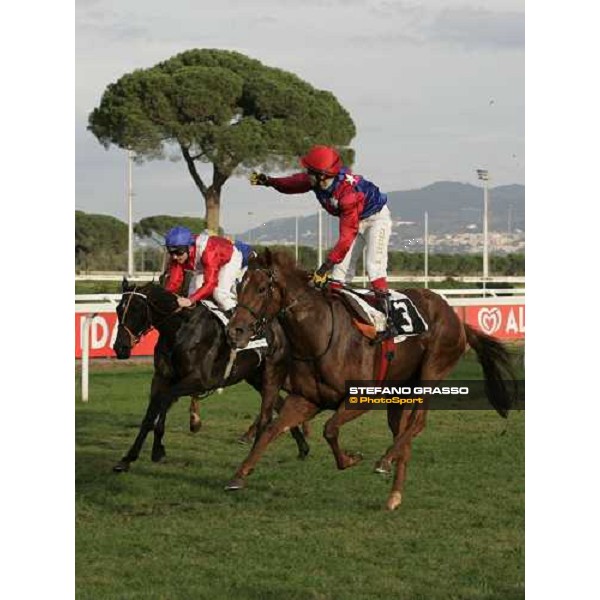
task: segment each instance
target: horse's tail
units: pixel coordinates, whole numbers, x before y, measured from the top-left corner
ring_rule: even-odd
[[[468,344],[473,348],[482,367],[485,379],[484,387],[487,398],[495,409],[502,417],[506,418],[516,398],[516,378],[510,354],[505,346],[495,338],[476,330],[468,324],[464,324]]]

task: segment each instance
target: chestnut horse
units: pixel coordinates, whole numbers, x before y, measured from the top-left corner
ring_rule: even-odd
[[[276,390],[274,403],[282,403],[279,393],[285,376],[288,348],[286,339],[278,322],[265,330],[270,347],[263,358],[253,351],[239,352],[229,370],[231,351],[224,327],[220,320],[202,304],[190,309],[179,309],[176,295],[153,283],[149,283],[141,287],[131,286],[124,279],[122,300],[117,307],[118,323],[117,335],[113,347],[118,359],[128,359],[133,347],[145,333],[153,327],[160,333],[154,352],[154,372],[148,406],[137,436],[126,455],[112,468],[116,472],[128,471],[131,463],[137,459],[145,439],[150,431],[154,432],[151,458],[156,463],[166,456],[163,440],[167,411],[180,396],[201,396],[222,387],[230,386],[244,379],[264,396],[269,396],[272,384]],[[297,444],[300,458],[305,458],[309,451],[303,432],[294,427],[291,432]]]
[[[307,273],[296,268],[293,258],[284,252],[267,251],[251,262],[242,282],[236,310],[227,327],[232,346],[243,347],[257,328],[276,321],[280,322],[291,346],[292,362],[288,370],[289,381],[286,386],[290,391],[276,420],[270,422],[275,395],[263,399],[259,429],[254,446],[227,486],[228,490],[240,489],[267,447],[278,435],[328,409],[336,412],[325,424],[324,436],[332,449],[338,469],[345,469],[356,465],[363,457],[346,453],[340,448],[338,438],[340,426],[364,414],[369,408],[349,409],[345,402],[347,380],[374,380],[379,371],[381,348],[359,332],[352,322],[352,316],[340,296],[311,287]],[[515,380],[508,351],[501,343],[461,322],[454,311],[442,297],[427,289],[402,290],[414,303],[430,327],[425,333],[408,338],[395,347],[394,357],[389,364],[384,380],[421,381],[433,382],[443,380],[461,359],[468,345],[473,348],[483,368],[487,398],[501,416],[506,417],[513,402],[512,384]],[[388,408],[388,423],[394,441],[376,465],[377,472],[389,472],[395,461],[395,471],[387,508],[391,511],[400,505],[412,441],[425,427],[427,409],[390,404]]]

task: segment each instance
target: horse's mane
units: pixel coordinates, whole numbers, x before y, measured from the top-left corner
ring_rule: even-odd
[[[130,284],[125,287],[124,291],[136,291],[146,295],[154,301],[162,305],[171,304],[176,301],[177,295],[167,290],[157,282],[151,281],[138,286]]]
[[[263,253],[258,255],[250,264],[250,268],[256,267],[270,269],[276,267],[284,273],[287,278],[291,278],[295,280],[300,284],[307,285],[311,278],[311,273],[297,266],[294,256],[289,252],[285,250],[280,250],[272,251],[266,248]]]

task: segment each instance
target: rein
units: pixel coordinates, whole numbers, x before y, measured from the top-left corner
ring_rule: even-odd
[[[263,309],[258,313],[250,307],[239,302],[236,307],[246,309],[256,320],[258,325],[255,328],[255,335],[259,335],[267,324],[277,317],[283,326],[285,317],[292,307],[298,304],[303,297],[308,294],[310,290],[305,291],[288,305],[283,307],[269,319],[267,316],[267,310],[269,305],[273,298],[273,292],[276,282],[274,272],[270,269],[264,269],[258,268],[253,270],[259,270],[264,272],[269,276],[268,288],[267,286],[268,296],[267,300],[263,305]],[[302,357],[291,355],[292,360],[315,363],[326,355],[329,351],[331,347],[334,335],[335,325],[335,319],[332,302],[328,302],[331,316],[331,329],[328,342],[323,352],[316,356]]]
[[[132,347],[136,345],[145,334],[153,328],[157,328],[165,322],[172,316],[182,310],[180,306],[173,311],[169,312],[164,311],[151,301],[147,295],[135,290],[123,292],[123,296],[129,296],[119,324],[127,333],[130,337]],[[148,326],[142,331],[136,335],[131,330],[124,322],[133,296],[138,296],[143,298],[146,311],[146,315]],[[159,321],[153,323],[152,314],[152,309],[165,317]]]

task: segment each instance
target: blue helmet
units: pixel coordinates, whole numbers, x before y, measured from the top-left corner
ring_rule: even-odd
[[[191,246],[194,242],[194,238],[192,232],[188,228],[181,226],[177,226],[168,231],[165,237],[165,245],[169,247],[186,246]]]

